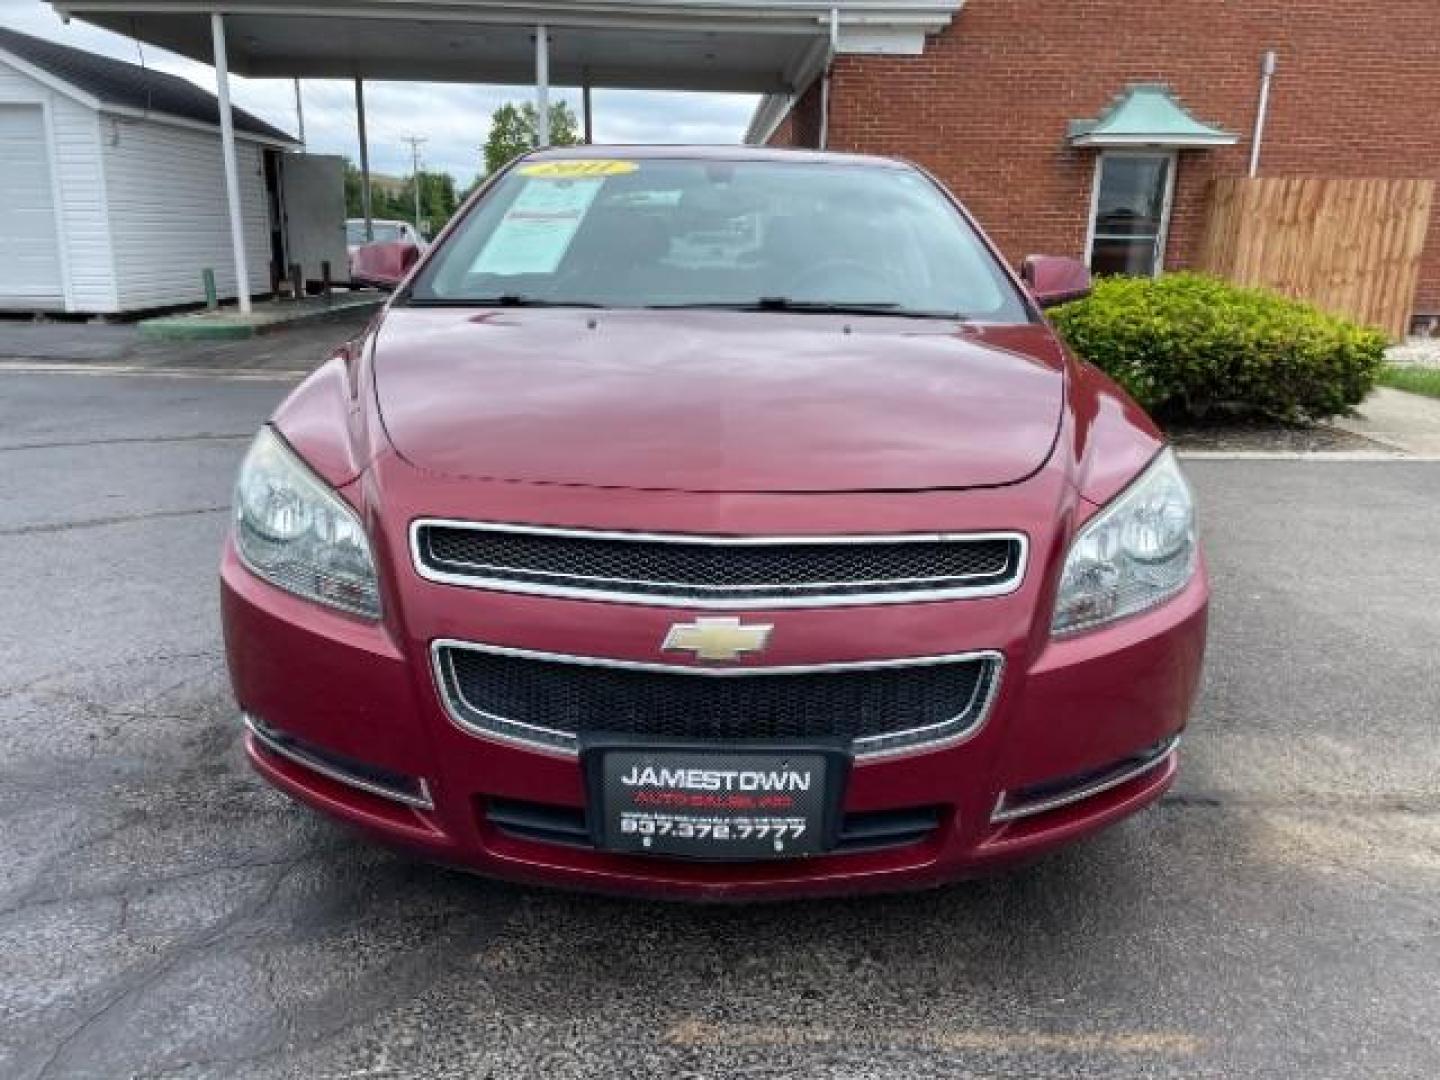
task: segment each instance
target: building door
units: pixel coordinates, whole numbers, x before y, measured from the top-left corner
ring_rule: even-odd
[[[278,292],[279,283],[287,276],[289,264],[284,225],[285,215],[280,159],[281,151],[264,147],[262,154],[270,239],[270,284],[272,292]]]
[[[0,210],[0,309],[64,309],[64,289],[44,114],[39,105],[0,105]]]
[[[284,154],[279,158],[281,169],[281,202],[284,212],[285,242],[289,263],[299,263],[307,281],[320,281],[322,262],[329,262],[333,282],[349,282],[346,225],[344,158],[311,154]]]
[[[1092,273],[1155,276],[1162,269],[1174,179],[1175,154],[1160,152],[1107,151],[1098,157],[1092,203],[1088,260]]]

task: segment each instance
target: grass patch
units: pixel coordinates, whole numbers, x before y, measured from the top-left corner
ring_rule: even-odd
[[[1378,384],[1392,388],[1433,397],[1440,398],[1440,368],[1421,367],[1387,364],[1380,371],[1377,377]]]

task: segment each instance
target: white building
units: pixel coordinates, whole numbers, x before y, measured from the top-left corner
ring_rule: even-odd
[[[0,28],[0,310],[111,313],[196,303],[204,299],[203,270],[213,269],[221,297],[237,294],[216,97],[179,78]],[[278,237],[272,234],[278,154],[297,145],[283,132],[238,109],[233,112],[251,293],[268,293]]]

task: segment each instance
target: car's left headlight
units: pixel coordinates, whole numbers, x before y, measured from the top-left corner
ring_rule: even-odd
[[[286,591],[372,620],[380,617],[380,600],[374,562],[364,528],[349,505],[305,465],[268,425],[260,431],[241,465],[235,493],[235,539],[242,560],[257,575]]]
[[[1192,493],[1170,449],[1164,450],[1130,486],[1081,528],[1071,544],[1061,577],[1051,631],[1057,636],[1088,630],[1154,607],[1178,593],[1189,581],[1196,567],[1198,546]]]

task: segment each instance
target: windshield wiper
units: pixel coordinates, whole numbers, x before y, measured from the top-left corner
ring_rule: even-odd
[[[955,312],[906,308],[896,301],[822,301],[798,299],[780,296],[767,296],[748,301],[683,303],[647,305],[653,309],[672,310],[690,309],[762,312],[784,312],[875,315],[914,318],[960,320],[965,317]]]
[[[409,303],[415,306],[534,308],[575,308],[598,309],[608,306],[600,303],[576,300],[557,300],[509,293],[483,297],[449,297],[439,298],[409,297]]]

